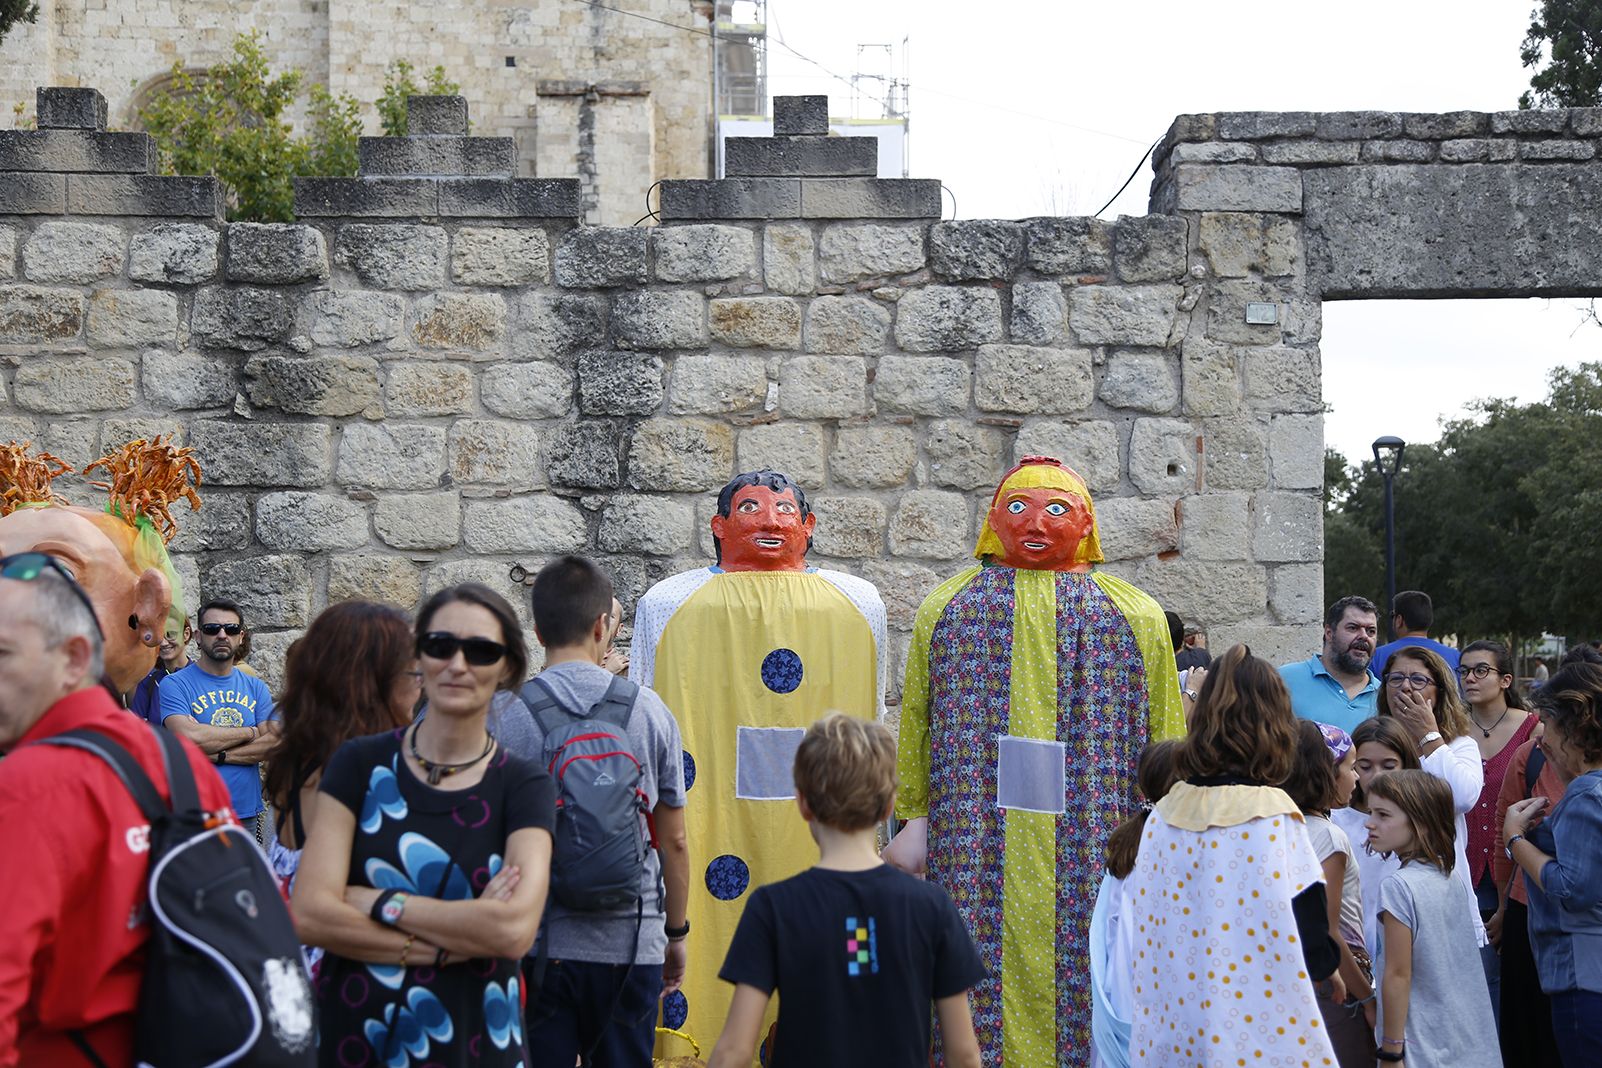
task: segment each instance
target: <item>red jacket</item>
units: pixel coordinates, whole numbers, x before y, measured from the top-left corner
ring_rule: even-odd
[[[150,925],[146,917],[149,825],[114,771],[91,753],[28,743],[85,726],[110,736],[137,758],[166,800],[169,796],[161,753],[148,725],[117,706],[99,686],[69,695],[51,707],[0,762],[0,863],[7,875],[0,882],[0,1068],[18,1065],[75,1065],[87,1063],[66,1033],[82,1029],[101,1058],[113,1068],[131,1065],[135,1013]],[[185,742],[203,806],[230,819],[229,794],[215,769],[198,748]]]

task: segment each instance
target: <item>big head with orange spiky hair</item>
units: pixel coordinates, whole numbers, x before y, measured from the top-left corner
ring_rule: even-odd
[[[1102,559],[1093,504],[1087,486],[1077,473],[1053,457],[1027,456],[1005,476],[995,493],[974,553],[977,558],[1020,569],[1083,572]]]

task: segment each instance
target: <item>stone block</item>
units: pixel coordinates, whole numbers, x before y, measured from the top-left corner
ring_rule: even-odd
[[[283,293],[263,289],[207,287],[196,292],[191,309],[191,334],[195,341],[207,347],[255,351],[286,338],[293,324],[293,314]]]
[[[1202,213],[1199,220],[1199,246],[1215,276],[1238,279],[1255,272],[1269,277],[1295,275],[1301,272],[1300,228],[1292,221],[1283,217],[1244,213],[1210,213]]]
[[[1100,399],[1110,407],[1131,409],[1154,413],[1171,412],[1180,401],[1179,369],[1172,358],[1162,353],[1125,351],[1113,353],[1108,361],[1099,390]]]
[[[483,372],[479,379],[480,396],[485,408],[497,415],[514,419],[540,419],[562,417],[572,408],[574,388],[574,373],[566,368],[548,363],[532,362],[493,367]]]
[[[734,455],[732,431],[727,425],[703,419],[683,418],[654,418],[642,422],[635,430],[629,451],[629,485],[635,489],[659,492],[688,492],[720,489],[730,476]]]
[[[257,501],[255,533],[257,540],[268,549],[303,552],[355,548],[366,544],[369,535],[367,514],[362,505],[343,496],[301,491],[284,491],[264,495]]]
[[[801,182],[801,217],[815,219],[938,219],[942,213],[942,198],[940,181],[927,179],[887,179],[867,177],[817,178]]]
[[[76,215],[196,217],[221,220],[226,203],[224,190],[217,178],[209,177],[121,174],[106,175],[74,173],[67,175],[66,200],[68,213]]]
[[[1206,337],[1212,340],[1248,346],[1277,344],[1292,327],[1293,307],[1282,288],[1271,284],[1237,281],[1226,281],[1219,284],[1207,300],[1206,315]],[[1276,321],[1272,323],[1252,323],[1247,321],[1247,306],[1252,303],[1267,303],[1276,305]]]
[[[177,416],[168,415],[160,417],[131,417],[111,416],[99,420],[99,454],[103,455],[120,448],[126,443],[140,439],[148,441],[163,435],[175,446],[182,446],[186,439],[184,423]],[[188,513],[190,509],[186,506],[172,509],[181,516]]]
[[[1036,419],[1026,421],[1014,440],[1012,461],[1019,464],[1025,456],[1040,455],[1056,458],[1076,471],[1094,493],[1115,490],[1121,481],[1123,470],[1119,432],[1115,424],[1103,421],[1074,422]]]
[[[335,177],[331,178],[294,178],[294,213],[299,218],[406,218],[437,217],[440,213],[440,189],[437,180],[426,178],[368,178]]]
[[[1185,414],[1195,416],[1222,416],[1238,411],[1243,400],[1239,366],[1241,361],[1235,348],[1192,337],[1184,341],[1181,362],[1183,409]]]
[[[65,175],[48,173],[9,173],[0,176],[0,214],[7,215],[45,214],[57,215],[66,213],[66,194],[67,184]]]
[[[1245,351],[1246,397],[1253,407],[1266,411],[1315,413],[1322,410],[1321,375],[1319,355],[1316,349],[1295,349],[1277,345],[1251,348]]]
[[[160,224],[146,232],[134,235],[130,244],[129,276],[136,281],[181,285],[192,285],[207,281],[215,276],[219,266],[219,233],[211,227],[198,224]]]
[[[13,383],[13,399],[16,406],[24,410],[53,414],[120,410],[132,405],[135,395],[135,372],[132,363],[122,358],[67,357],[57,358],[35,356],[29,358],[17,369]]]
[[[1570,108],[1569,113],[1569,131],[1579,137],[1594,137],[1602,135],[1602,108]]]
[[[86,130],[39,130],[0,130],[0,172],[73,172],[146,174],[155,169],[156,154],[154,140],[146,133],[108,133]]]
[[[877,405],[886,412],[911,415],[950,415],[967,411],[972,373],[965,360],[942,357],[919,357],[885,356],[879,360],[874,382],[874,398]]]
[[[936,485],[964,491],[996,486],[1005,469],[1004,458],[1007,452],[1007,436],[999,430],[975,424],[965,419],[934,420],[929,426],[924,441],[924,450],[928,460],[929,480]]]
[[[1182,218],[1160,215],[1142,216],[1120,216],[1114,231],[1114,262],[1118,277],[1126,283],[1179,281],[1185,274],[1187,263],[1188,223]]]
[[[518,322],[508,341],[508,356],[518,360],[559,360],[594,345],[607,335],[608,305],[605,297],[562,293],[531,293],[524,296],[518,307]]]
[[[95,419],[40,419],[43,428],[42,443],[44,449],[61,457],[66,463],[80,469],[96,458],[98,452],[96,443],[98,426]],[[57,489],[62,489],[62,481],[71,486],[76,479],[80,485],[84,484],[80,475],[66,474],[61,481],[54,484]]]
[[[549,281],[549,243],[544,231],[536,228],[493,228],[463,227],[454,234],[451,246],[451,277],[460,285],[511,286],[545,283]]]
[[[652,232],[657,280],[664,282],[700,282],[752,277],[756,268],[755,238],[752,231],[743,227],[709,224],[659,227]]]
[[[1317,135],[1320,139],[1338,141],[1393,138],[1401,136],[1404,130],[1404,118],[1401,114],[1378,111],[1350,111],[1346,112],[1324,112],[1317,115]]]
[[[1299,166],[1320,166],[1350,164],[1358,162],[1359,144],[1354,142],[1307,140],[1293,140],[1263,144],[1262,157],[1267,164]]]
[[[1563,133],[1567,124],[1568,114],[1566,109],[1531,109],[1493,112],[1489,115],[1490,131],[1492,135],[1517,134],[1521,135],[1552,134]]]
[[[1442,140],[1483,136],[1488,131],[1488,117],[1484,112],[1458,111],[1438,114],[1403,114],[1403,130],[1406,137],[1428,140]]]
[[[362,137],[358,139],[359,173],[362,177],[373,176],[395,177],[460,176],[511,178],[516,170],[517,153],[515,141],[509,137],[485,137],[454,135]]]
[[[669,414],[715,414],[748,410],[763,405],[768,389],[766,362],[762,358],[717,354],[707,355],[682,355],[675,360],[670,379],[668,398]]]
[[[1037,217],[1022,221],[1026,232],[1026,259],[1029,267],[1042,274],[1061,275],[1106,275],[1112,271],[1113,243],[1113,226],[1099,219],[1083,217]]]
[[[694,291],[636,291],[620,293],[613,303],[610,326],[616,344],[651,349],[693,349],[706,347],[709,337],[706,316],[706,299]]]
[[[1484,139],[1463,139],[1443,142],[1440,147],[1440,161],[1445,162],[1481,162],[1489,159],[1491,147],[1500,143]]]
[[[341,600],[362,599],[391,603],[410,611],[422,598],[422,582],[418,568],[403,558],[364,553],[335,555],[329,561],[328,602],[335,603]]]
[[[1240,165],[1185,164],[1174,168],[1175,208],[1181,211],[1232,211],[1300,213],[1302,209],[1302,175],[1296,168]]]
[[[449,475],[458,484],[506,486],[517,488],[544,488],[546,481],[540,461],[540,441],[537,429],[520,423],[491,420],[459,420],[451,426],[449,434]]]
[[[490,352],[498,350],[506,331],[507,310],[504,298],[498,294],[443,293],[420,298],[415,305],[412,335],[418,345],[425,348],[475,352]]]
[[[228,257],[226,276],[229,280],[267,284],[287,284],[322,279],[328,276],[327,251],[322,233],[311,226],[279,224],[233,223],[226,228]]]
[[[1520,159],[1527,161],[1566,160],[1591,160],[1596,154],[1596,147],[1591,141],[1556,140],[1549,140],[1522,142],[1519,147]]]
[[[910,483],[918,452],[917,436],[911,428],[888,426],[843,427],[836,433],[833,448],[829,456],[829,471],[836,485],[852,488],[871,488],[904,486]]]
[[[690,503],[652,496],[625,494],[611,498],[602,514],[597,536],[597,544],[603,551],[617,553],[640,553],[659,556],[672,556],[691,547],[694,523],[694,508]]]
[[[374,509],[373,528],[385,544],[398,549],[420,551],[437,551],[455,547],[461,541],[462,509],[460,499],[454,492],[441,493],[401,494],[380,497]]]
[[[122,229],[112,226],[71,222],[45,222],[36,229],[22,249],[23,273],[31,281],[45,283],[88,283],[104,277],[120,274],[126,257],[127,241]]]
[[[406,135],[414,137],[424,135],[446,135],[465,136],[469,130],[468,109],[466,99],[458,95],[435,94],[431,95],[414,94],[407,97],[406,108]]]
[[[1166,610],[1174,611],[1184,619],[1205,620],[1214,639],[1218,642],[1220,625],[1261,617],[1267,607],[1267,580],[1264,568],[1246,563],[1200,562],[1181,557],[1149,559],[1136,571],[1136,583]],[[1220,642],[1216,648],[1225,648]]]
[[[377,424],[351,423],[344,426],[334,476],[339,485],[378,489],[433,489],[440,486],[445,475],[446,431],[441,427],[386,422]]]
[[[1177,316],[1179,301],[1183,292],[1180,286],[1171,283],[1128,287],[1088,286],[1073,289],[1069,296],[1069,322],[1073,333],[1082,344],[1102,344],[1159,347],[1167,345]]]
[[[75,130],[104,131],[107,126],[107,101],[97,89],[72,87],[36,87],[36,119],[39,130]]]
[[[801,214],[801,181],[796,178],[728,178],[724,179],[687,179],[665,180],[659,185],[658,212],[663,223],[682,220],[756,220],[798,218]]]
[[[1052,345],[1063,340],[1067,319],[1067,305],[1061,284],[1054,282],[1026,282],[1014,284],[1012,288],[1010,335],[1014,342],[1033,345]]]
[[[824,556],[856,559],[882,556],[884,547],[884,534],[887,516],[885,505],[872,497],[843,497],[833,496],[814,499],[810,504],[817,517],[814,539],[814,551]]]
[[[142,345],[174,345],[178,339],[178,302],[174,293],[158,290],[130,289],[121,290],[103,289],[91,293],[88,311],[87,335],[90,342],[111,347],[125,348]]]
[[[769,137],[724,137],[725,173],[730,177],[872,177],[877,173],[878,153],[877,138],[845,136],[776,136]]]
[[[867,414],[867,363],[858,357],[801,356],[785,360],[780,369],[779,382],[779,401],[781,413],[790,418],[813,419],[840,419]]]
[[[340,227],[336,240],[335,263],[355,272],[362,281],[373,288],[418,291],[433,289],[444,286],[447,241],[445,231],[439,227],[422,225],[350,223]]]
[[[383,408],[387,417],[441,416],[472,413],[473,407],[473,375],[470,368],[460,363],[440,362],[396,362],[388,365],[383,391]]]
[[[367,356],[317,356],[305,357],[263,354],[249,358],[244,370],[250,402],[257,407],[275,407],[287,412],[336,417],[361,414],[379,399],[378,362]]]
[[[394,340],[402,334],[406,300],[399,295],[360,291],[320,290],[309,293],[301,304],[297,330],[320,346],[349,348]]]
[[[201,420],[190,425],[189,442],[201,459],[207,485],[218,486],[320,487],[329,482],[331,431],[328,425],[313,423],[278,423]],[[382,466],[388,459],[381,456],[374,459],[375,466]]]
[[[556,253],[556,281],[559,286],[579,288],[598,288],[645,284],[647,280],[647,248],[648,232],[645,228],[584,226],[573,229],[562,238]]]
[[[1268,476],[1266,449],[1267,430],[1265,426],[1238,416],[1209,422],[1205,429],[1205,483],[1212,490],[1249,490],[1267,486]]]
[[[814,424],[776,423],[749,427],[740,431],[736,452],[736,467],[740,472],[772,470],[784,473],[804,488],[816,489],[825,483],[825,445],[823,430]]]
[[[17,244],[17,233],[14,228],[0,226],[0,280],[8,280],[15,277],[16,254]]]
[[[895,556],[943,560],[959,560],[973,549],[969,534],[970,509],[967,499],[959,493],[936,490],[921,490],[905,493],[898,503],[888,530],[890,550]]]
[[[982,345],[975,361],[975,406],[984,411],[1015,413],[1063,413],[1083,410],[1094,397],[1092,354],[1088,349],[1035,347],[1012,345]]]
[[[1171,167],[1184,163],[1246,163],[1259,161],[1260,155],[1258,147],[1252,143],[1232,142],[1213,142],[1209,143],[1186,143],[1176,144],[1167,156],[1167,166]]]
[[[831,225],[824,229],[819,245],[819,264],[822,280],[832,283],[845,283],[862,279],[906,274],[921,270],[927,262],[923,227],[860,225]]]
[[[1318,116],[1311,112],[1233,112],[1216,115],[1218,139],[1226,141],[1246,141],[1293,137],[1307,137],[1316,134]]]
[[[664,365],[659,356],[631,352],[599,350],[580,354],[577,364],[580,410],[587,415],[647,415],[656,412],[663,400]]]
[[[550,482],[554,485],[596,489],[612,489],[621,485],[621,469],[620,456],[624,442],[622,430],[615,422],[606,420],[580,421],[561,425],[549,434],[546,442],[547,468]]]
[[[1275,416],[1269,424],[1269,454],[1273,484],[1276,489],[1321,490],[1323,486],[1324,464],[1323,414]]]
[[[830,131],[829,124],[828,99],[827,95],[795,95],[791,96],[775,96],[772,101],[774,134],[778,136],[793,135],[828,135]]]
[[[1183,420],[1152,418],[1142,418],[1135,421],[1129,449],[1129,478],[1144,495],[1174,497],[1194,491],[1199,485],[1200,434],[1193,425]]]
[[[312,581],[307,562],[297,555],[273,554],[243,558],[232,556],[213,563],[203,571],[204,588],[208,595],[225,596],[239,603],[253,630],[263,630],[307,626],[311,619]]]
[[[709,310],[710,333],[714,340],[736,347],[754,347],[785,350],[799,349],[801,345],[801,306],[795,301],[785,297],[737,297],[711,300]]]
[[[874,355],[883,351],[892,321],[891,313],[880,304],[867,298],[826,296],[814,299],[807,309],[805,325],[805,350],[810,353]]]
[[[1269,607],[1276,619],[1283,624],[1317,625],[1322,623],[1325,607],[1323,596],[1323,568],[1321,563],[1284,564],[1269,570]]]
[[[979,280],[1009,280],[1018,270],[1024,261],[1026,232],[1021,223],[984,220],[936,223],[929,232],[931,267],[937,275],[952,281]]]
[[[144,397],[148,401],[170,411],[229,407],[243,387],[240,368],[236,358],[213,356],[187,351],[175,352],[152,350],[144,353],[141,362],[141,380]],[[205,474],[210,482],[209,468]]]
[[[429,180],[437,185],[438,217],[445,218],[498,219],[549,219],[578,222],[583,214],[579,179],[573,178],[520,178],[443,177]]]
[[[475,552],[488,553],[529,552],[555,554],[584,551],[588,535],[584,515],[575,504],[554,495],[539,494],[502,501],[474,501],[467,505],[462,526],[465,544]]]
[[[899,301],[895,334],[899,347],[912,352],[935,352],[969,348],[1002,339],[1001,299],[995,291],[987,288],[940,286],[929,287],[909,292]]]
[[[530,598],[528,588],[510,580],[508,562],[479,558],[468,558],[435,562],[426,572],[424,584],[424,593],[430,595],[444,588],[467,582],[482,583],[503,596],[513,607],[524,626],[525,641],[535,649],[540,649],[529,630]],[[540,659],[544,654],[531,651],[531,659]]]
[[[810,228],[802,224],[770,224],[763,229],[763,261],[766,288],[774,292],[791,295],[811,294],[817,286],[817,269],[815,261],[815,245]]]
[[[1323,516],[1321,499],[1317,494],[1278,492],[1257,493],[1255,500],[1255,521],[1252,540],[1252,556],[1260,562],[1320,562],[1323,555]]]
[[[1436,144],[1431,142],[1409,140],[1377,141],[1362,144],[1361,159],[1365,162],[1428,162],[1434,159],[1436,152]]]
[[[1128,497],[1102,498],[1096,504],[1098,529],[1103,553],[1107,561],[1138,559],[1177,549],[1180,542],[1175,503],[1168,499],[1149,499]]]
[[[927,592],[933,590],[945,577],[931,568],[908,561],[892,559],[863,560],[861,566],[861,576],[876,586],[884,602],[889,626],[895,630],[908,630],[913,626],[918,608]]]
[[[1209,492],[1182,497],[1180,501],[1180,548],[1187,559],[1200,560],[1240,561],[1250,558],[1250,539],[1252,524],[1249,495],[1244,492]]]
[[[193,512],[184,507],[178,517],[179,530],[168,546],[170,552],[181,553],[242,550],[249,546],[253,532],[249,497],[245,493],[207,491],[203,508]],[[191,598],[188,608],[192,611],[201,603]],[[198,592],[190,588],[190,594]]]
[[[0,287],[0,343],[23,344],[61,341],[77,337],[83,328],[84,302],[81,294],[72,289],[50,289],[31,286],[10,285]]]

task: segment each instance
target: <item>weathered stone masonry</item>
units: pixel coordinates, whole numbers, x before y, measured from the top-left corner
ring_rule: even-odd
[[[996,478],[1020,455],[1045,451],[1073,463],[1094,489],[1109,568],[1142,585],[1169,607],[1273,658],[1313,649],[1322,607],[1320,305],[1324,296],[1596,292],[1597,180],[1576,155],[1594,150],[1595,112],[1430,116],[1252,114],[1180,117],[1157,154],[1156,216],[939,222],[939,183],[879,179],[808,124],[802,101],[781,102],[781,137],[732,148],[730,179],[665,183],[658,228],[579,227],[576,181],[511,178],[495,139],[463,137],[461,102],[416,98],[412,139],[364,149],[364,177],[302,181],[294,226],[222,225],[215,182],[150,176],[144,135],[105,135],[92,90],[48,90],[41,97],[42,131],[0,135],[0,441],[28,437],[78,465],[132,436],[174,430],[201,453],[207,503],[174,544],[191,591],[238,595],[260,629],[257,658],[271,675],[285,646],[325,602],[360,595],[414,605],[429,588],[478,578],[528,604],[508,573],[567,550],[594,553],[612,569],[628,604],[655,578],[708,560],[711,495],[733,471],[771,465],[797,477],[820,513],[815,561],[866,575],[884,592],[903,657],[913,612],[930,587],[965,561]],[[1533,229],[1548,244],[1519,255]],[[1532,202],[1509,214],[1503,194]]]

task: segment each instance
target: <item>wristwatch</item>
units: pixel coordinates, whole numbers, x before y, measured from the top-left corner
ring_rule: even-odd
[[[1193,701],[1198,700],[1198,691],[1186,688],[1182,690],[1183,695]]]
[[[1505,843],[1504,851],[1508,860],[1513,860],[1512,848],[1515,843],[1526,838],[1523,833],[1513,835]]]
[[[1421,751],[1426,746],[1433,741],[1442,741],[1442,734],[1438,731],[1431,731],[1422,738],[1419,743],[1419,747]]]
[[[227,763],[226,758],[227,750],[225,749],[217,751],[214,757],[215,764],[219,765],[223,765]]]
[[[374,920],[387,926],[394,927],[400,922],[409,896],[404,890],[388,889],[381,893],[374,903],[371,915]]]
[[[682,926],[676,928],[664,926],[664,931],[669,941],[678,941],[686,938],[690,931],[690,923],[687,918]]]

